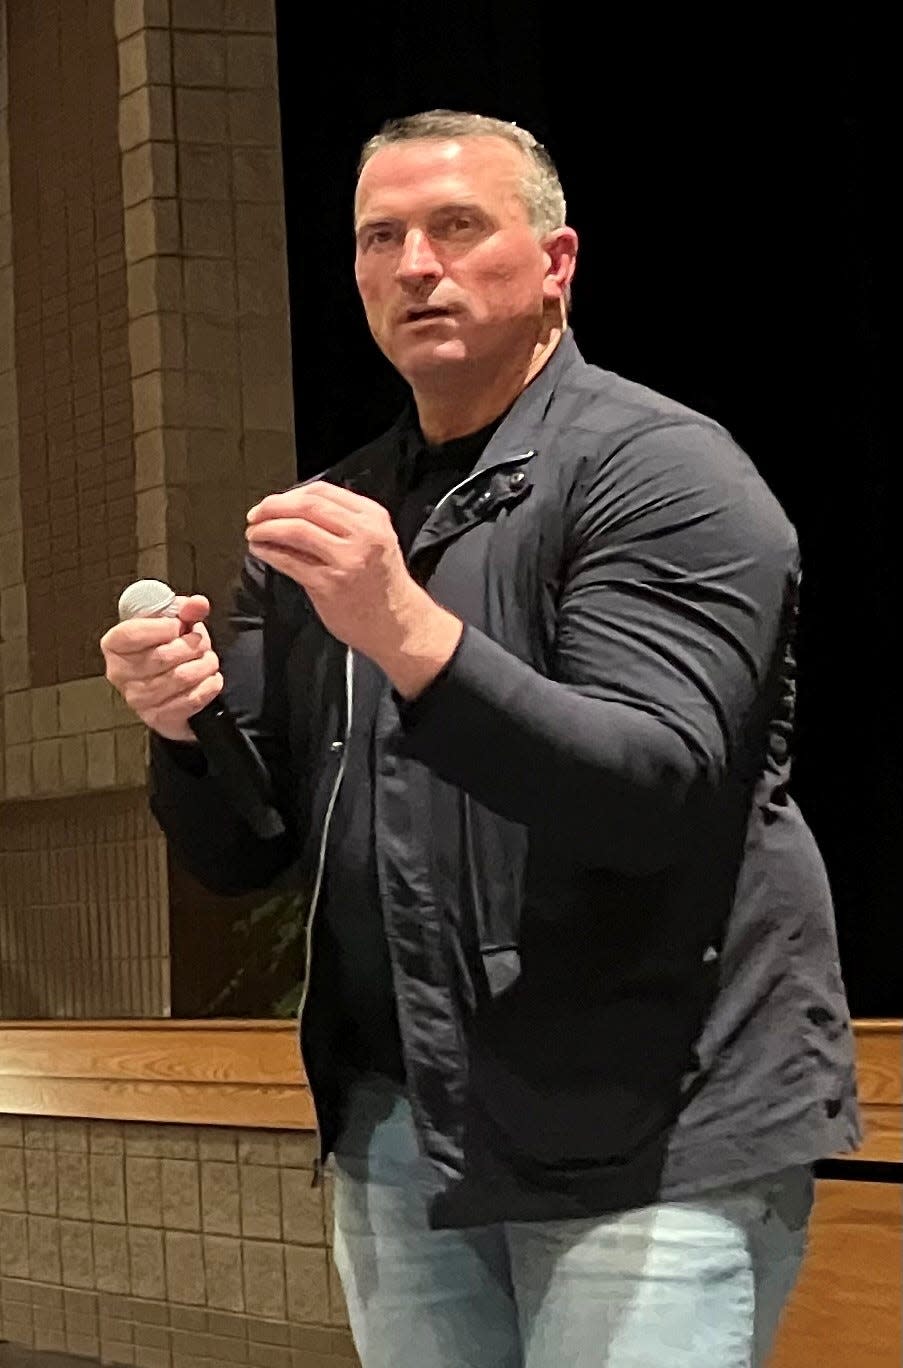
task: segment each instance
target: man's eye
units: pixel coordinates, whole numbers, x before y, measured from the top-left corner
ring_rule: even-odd
[[[466,237],[473,234],[479,225],[473,215],[462,213],[455,213],[436,221],[432,230],[434,236],[441,239],[446,239],[458,237]]]
[[[380,247],[390,244],[394,238],[394,232],[389,228],[375,228],[368,231],[364,236],[364,247]]]

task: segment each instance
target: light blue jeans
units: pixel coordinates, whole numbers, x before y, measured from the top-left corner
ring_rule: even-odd
[[[752,1368],[765,1364],[782,1308],[802,1264],[813,1183],[809,1168],[790,1169],[760,1181],[714,1191],[691,1200],[662,1203],[592,1219],[503,1224],[460,1230],[430,1231],[426,1204],[439,1179],[419,1152],[409,1105],[400,1090],[375,1077],[354,1085],[347,1123],[335,1155],[335,1256],[345,1292],[353,1334],[364,1368],[693,1368]]]

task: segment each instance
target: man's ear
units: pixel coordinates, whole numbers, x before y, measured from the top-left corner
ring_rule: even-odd
[[[566,226],[546,235],[543,241],[543,248],[546,256],[547,266],[544,282],[544,295],[547,300],[563,300],[568,292],[575,270],[578,247],[578,236],[574,230]]]

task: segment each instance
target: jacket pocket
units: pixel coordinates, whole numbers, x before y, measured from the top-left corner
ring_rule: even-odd
[[[521,970],[519,943],[528,837],[525,828],[496,815],[462,794],[461,818],[465,872],[460,891],[462,907],[466,907],[471,925],[470,934],[478,952],[489,997],[493,999],[510,990],[519,981]]]

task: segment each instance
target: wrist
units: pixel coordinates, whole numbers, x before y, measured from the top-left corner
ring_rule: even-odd
[[[186,724],[183,728],[165,728],[148,724],[151,734],[168,743],[186,747],[198,747],[198,742],[196,736]]]
[[[413,592],[400,616],[398,634],[372,658],[384,672],[398,694],[410,702],[430,686],[446,667],[457,649],[465,625],[461,620],[437,603],[419,585],[412,585]]]

